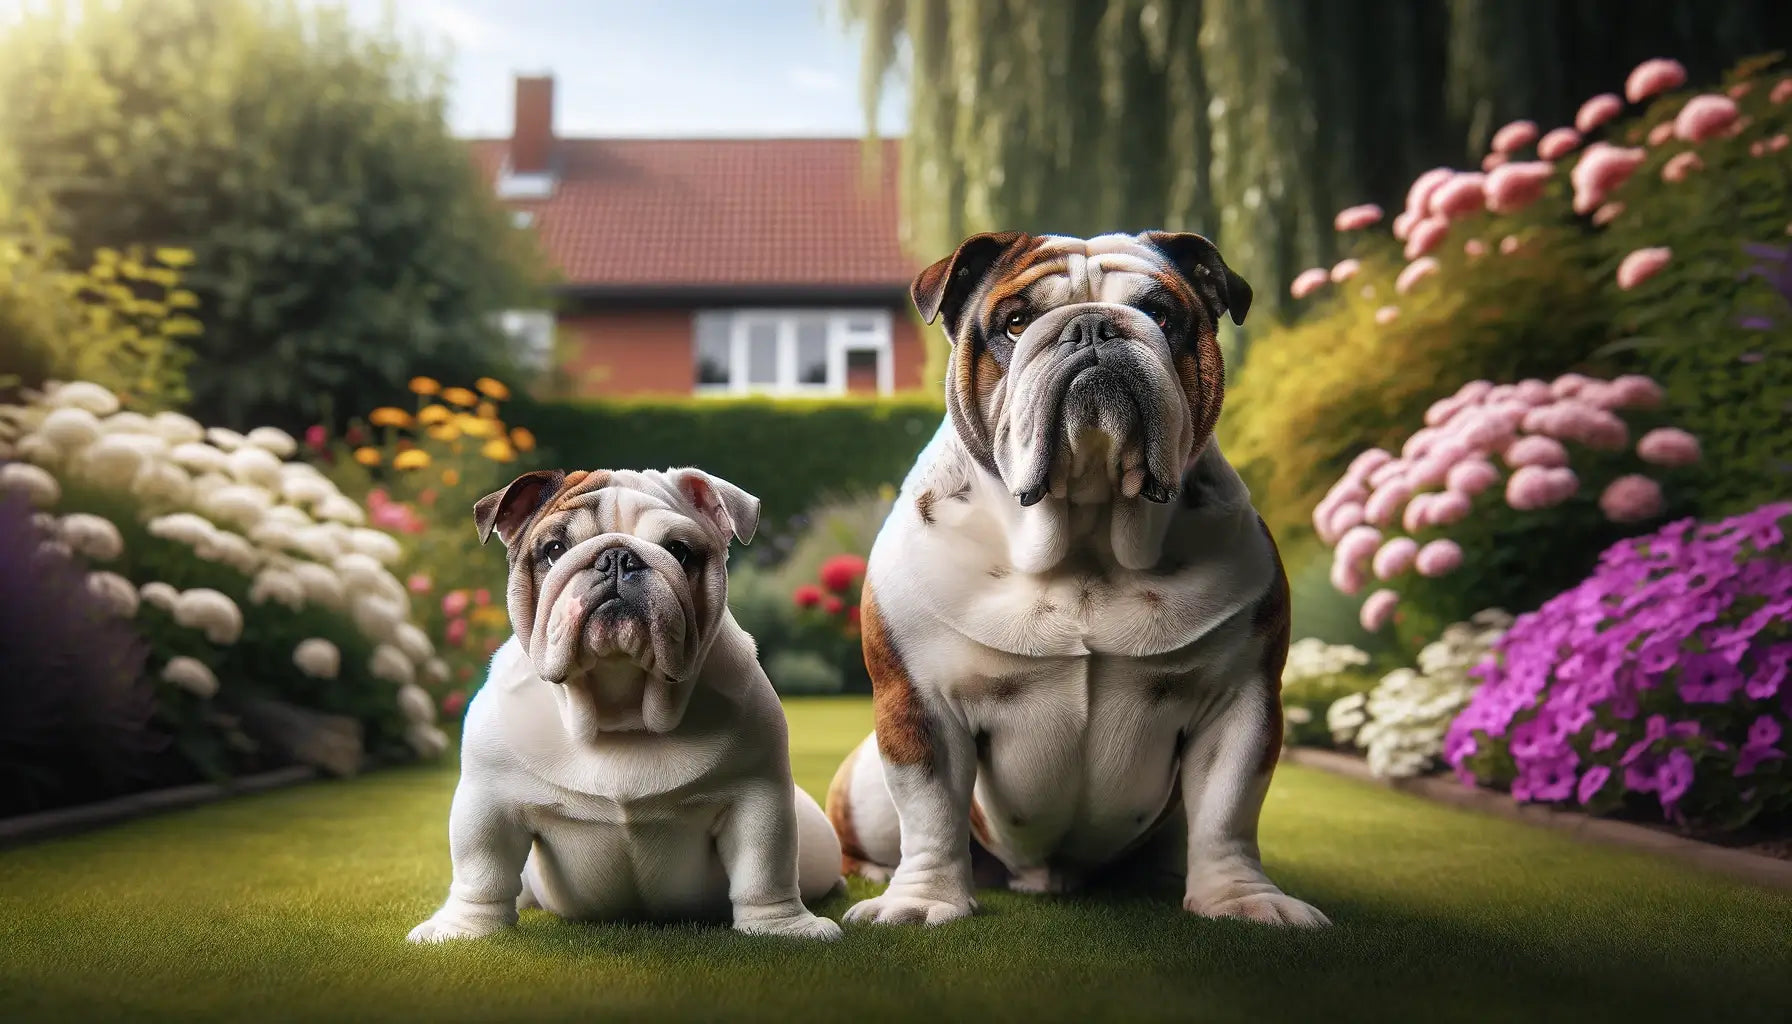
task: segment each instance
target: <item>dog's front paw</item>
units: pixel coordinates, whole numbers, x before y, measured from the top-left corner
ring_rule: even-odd
[[[1236,918],[1282,927],[1316,928],[1329,926],[1331,922],[1322,912],[1308,904],[1279,891],[1268,891],[1229,896],[1203,901],[1190,897],[1184,900],[1185,909],[1209,918]]]
[[[507,926],[500,920],[478,919],[459,921],[450,921],[437,916],[429,919],[415,927],[407,937],[407,941],[421,944],[442,942],[461,939],[478,939],[497,933]]]
[[[937,925],[970,916],[975,908],[973,900],[948,900],[924,896],[888,892],[857,903],[846,911],[845,920],[854,923],[889,924],[916,924]]]
[[[735,929],[746,934],[775,936],[823,941],[835,941],[843,935],[840,926],[832,920],[809,913],[776,918],[743,921],[736,924]]]

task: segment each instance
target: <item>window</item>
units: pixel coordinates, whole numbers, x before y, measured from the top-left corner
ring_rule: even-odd
[[[555,319],[552,312],[536,310],[512,310],[497,314],[497,326],[510,340],[513,354],[524,368],[544,372],[551,367],[554,351]]]
[[[701,393],[844,394],[849,392],[887,394],[893,390],[891,315],[887,310],[749,310],[700,311],[694,318],[695,389]]]

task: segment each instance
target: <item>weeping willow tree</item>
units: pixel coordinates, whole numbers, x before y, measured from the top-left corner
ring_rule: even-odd
[[[903,240],[917,259],[938,259],[968,233],[999,228],[1083,234],[1152,228],[1200,231],[1216,238],[1232,264],[1258,286],[1262,314],[1280,315],[1292,275],[1333,256],[1332,215],[1342,206],[1369,201],[1397,203],[1411,178],[1427,167],[1478,159],[1496,128],[1512,118],[1532,117],[1545,129],[1570,122],[1579,102],[1600,91],[1620,91],[1628,69],[1649,56],[1674,56],[1701,78],[1792,34],[1792,2],[1767,0],[1693,4],[1669,0],[1059,0],[839,0],[848,22],[863,31],[862,95],[870,124],[892,79],[906,80],[909,128],[902,152]],[[936,379],[944,353],[934,352],[929,371]]]

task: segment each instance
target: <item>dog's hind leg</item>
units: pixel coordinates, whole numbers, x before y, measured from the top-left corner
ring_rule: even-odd
[[[517,899],[516,906],[519,913],[524,910],[538,908],[542,906],[534,891],[531,881],[531,876],[534,865],[534,852],[532,851],[521,876],[522,887]]]
[[[887,883],[900,859],[900,836],[896,809],[884,779],[882,763],[873,732],[844,759],[827,792],[826,813],[839,839],[842,852],[841,869],[844,876],[856,875],[878,883]]]

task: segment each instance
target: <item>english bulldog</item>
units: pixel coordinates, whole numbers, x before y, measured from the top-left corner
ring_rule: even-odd
[[[508,550],[507,608],[515,633],[495,654],[488,678],[465,713],[459,780],[448,821],[453,880],[445,904],[408,935],[414,943],[481,937],[516,923],[519,909],[538,906],[565,918],[585,920],[729,920],[741,932],[829,940],[840,936],[840,927],[804,906],[841,884],[839,843],[819,804],[792,783],[783,710],[756,657],[755,644],[727,610],[727,562],[730,538],[749,543],[757,527],[760,501],[724,480],[688,468],[658,471],[531,471],[476,503],[474,521],[482,544],[495,532]]]
[[[828,812],[844,847],[843,869],[890,885],[847,911],[848,922],[941,924],[973,913],[972,839],[1014,890],[1063,893],[1106,868],[1167,873],[1181,880],[1184,908],[1198,914],[1304,927],[1330,923],[1319,911],[1277,888],[1260,866],[1257,820],[1282,745],[1280,679],[1289,641],[1289,591],[1275,543],[1212,434],[1221,406],[1223,367],[1215,330],[1222,315],[1242,324],[1253,294],[1207,239],[1187,232],[1077,237],[977,234],[914,279],[911,297],[925,322],[940,320],[951,342],[944,423],[914,464],[870,552],[860,607],[864,654],[874,687],[874,731],[841,765],[828,792]]]

